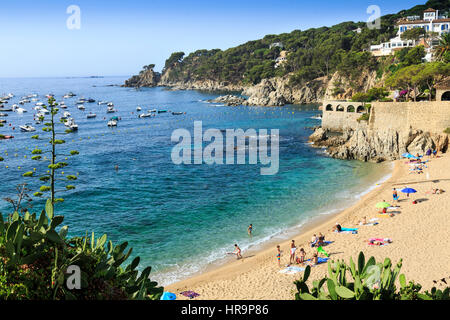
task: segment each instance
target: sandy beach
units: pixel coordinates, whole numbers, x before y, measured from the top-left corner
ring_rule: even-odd
[[[450,227],[450,157],[444,153],[443,157],[430,159],[423,174],[411,173],[407,160],[396,160],[391,178],[363,197],[358,203],[318,225],[312,226],[293,238],[298,248],[304,248],[308,260],[316,250],[309,245],[312,235],[320,232],[326,236],[325,240],[333,242],[323,248],[330,254],[330,260],[344,259],[347,263],[351,255],[355,261],[360,251],[364,252],[367,260],[372,255],[379,261],[389,256],[394,264],[403,258],[403,266],[401,272],[405,274],[407,281],[413,280],[423,286],[423,290],[428,290],[434,286],[442,288],[444,284],[436,284],[432,282],[446,277],[450,282],[450,249],[447,241]],[[228,263],[221,267],[165,287],[165,291],[177,293],[177,299],[187,299],[179,293],[190,289],[201,295],[194,300],[203,299],[257,300],[261,299],[274,300],[292,300],[296,291],[293,281],[299,278],[304,273],[288,274],[279,273],[289,262],[289,251],[291,240],[280,243],[282,252],[280,269],[276,259],[276,245],[253,254],[243,252],[243,259]],[[409,197],[399,191],[400,199],[394,217],[380,217],[375,204],[384,200],[392,204],[392,188],[402,189],[406,186],[419,191]],[[327,272],[327,263],[313,267],[309,281],[325,276]],[[344,227],[358,228],[358,234],[337,233],[330,231],[337,221]],[[380,238],[392,238],[392,243],[385,246],[369,246],[366,241],[371,237]],[[378,217],[379,224],[374,226],[359,226],[358,222],[365,216],[367,220]],[[441,194],[431,194],[432,187],[448,191]],[[412,203],[413,199],[418,200],[417,204]]]

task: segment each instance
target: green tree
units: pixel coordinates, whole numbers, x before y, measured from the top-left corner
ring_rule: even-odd
[[[57,136],[70,134],[71,130],[68,129],[64,132],[57,132],[55,117],[58,113],[57,103],[55,103],[55,99],[51,97],[48,100],[48,106],[43,105],[43,108],[49,110],[49,114],[50,118],[42,130],[48,134],[47,137],[44,133],[44,139],[37,135],[32,136],[32,139],[41,140],[45,140],[50,139],[48,143],[51,149],[45,150],[36,147],[35,149],[31,151],[32,156],[31,159],[35,161],[48,163],[46,172],[36,176],[37,172],[35,170],[26,172],[22,175],[25,177],[38,177],[40,181],[50,184],[48,185],[42,185],[38,191],[34,193],[34,196],[40,197],[44,195],[44,193],[49,192],[52,207],[57,202],[63,201],[62,198],[56,198],[56,192],[73,190],[76,187],[70,184],[65,185],[65,190],[56,190],[58,180],[67,182],[77,180],[77,176],[64,174],[63,169],[69,164],[65,161],[68,157],[77,155],[80,153],[75,150],[70,151],[69,154],[58,154],[56,148],[59,145],[65,144],[65,140],[57,139]],[[49,159],[45,156],[41,156],[49,153],[50,157]],[[59,161],[60,157],[65,157],[64,161]],[[57,175],[60,176],[64,176],[64,178],[58,178]],[[46,121],[44,116],[41,120]]]
[[[416,64],[420,64],[423,62],[423,58],[426,56],[426,52],[424,46],[417,46],[412,48],[404,55],[404,56],[401,62],[403,66],[408,66]]]
[[[418,73],[413,76],[412,82],[420,86],[426,86],[428,89],[429,99],[431,102],[432,96],[432,92],[434,88],[435,83],[440,80],[444,77],[450,76],[450,63],[436,62],[431,62],[433,63],[428,63],[420,65],[420,69]]]
[[[406,40],[412,40],[417,41],[426,34],[426,32],[424,28],[413,28],[407,30],[401,34],[401,39],[405,41]]]
[[[418,87],[420,83],[417,78],[413,78],[422,70],[423,66],[419,65],[412,65],[403,68],[399,70],[386,79],[385,84],[389,87],[393,89],[407,89],[408,92],[407,95],[408,100],[410,96],[410,91],[413,90],[414,94],[414,101],[416,101],[418,91]]]
[[[449,58],[448,54],[450,51],[450,33],[443,33],[440,40],[439,45],[435,47],[434,52],[435,58],[438,60],[449,62],[448,58]]]

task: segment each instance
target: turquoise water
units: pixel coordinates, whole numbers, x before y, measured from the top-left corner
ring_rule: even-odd
[[[84,78],[0,79],[0,94],[12,92],[15,96],[8,105],[15,103],[23,96],[32,93],[38,93],[40,101],[45,101],[44,94],[54,93],[58,102],[70,90],[78,96],[67,100],[68,110],[79,124],[79,131],[64,137],[67,142],[60,151],[78,150],[81,155],[70,159],[65,174],[78,174],[77,190],[59,195],[66,200],[57,206],[58,214],[64,214],[72,235],[84,235],[86,231],[93,231],[99,236],[105,232],[114,241],[128,241],[134,249],[133,254],[141,256],[141,266],[152,265],[154,278],[163,284],[168,284],[202,270],[209,264],[224,258],[237,242],[244,251],[256,247],[271,239],[284,239],[292,232],[319,215],[334,213],[354,202],[375,183],[387,175],[390,168],[384,165],[330,159],[319,149],[314,149],[306,142],[312,127],[321,123],[313,117],[318,113],[315,106],[290,106],[272,108],[250,107],[229,107],[204,103],[221,94],[192,91],[170,91],[158,88],[136,90],[109,85],[124,83],[125,77],[92,79]],[[170,156],[174,144],[171,140],[173,129],[184,128],[193,132],[193,122],[202,120],[203,128],[232,129],[280,129],[280,165],[278,174],[271,176],[260,175],[260,165],[174,165]],[[0,128],[0,134],[13,134],[15,139],[0,141],[0,153],[5,159],[0,165],[0,198],[14,195],[16,184],[27,181],[34,190],[38,187],[37,183],[21,177],[22,173],[36,168],[39,173],[44,169],[29,159],[30,150],[40,144],[30,138],[33,133],[19,132],[18,126],[32,121],[34,102],[23,106],[29,112],[22,115],[9,113],[7,126]],[[84,112],[77,109],[74,102],[81,97],[115,102],[116,115],[122,118],[117,128],[108,128],[104,119],[113,115],[105,113],[106,106],[86,103]],[[160,114],[153,118],[138,119],[135,112],[138,105],[144,109],[163,109],[186,112],[185,115]],[[254,226],[254,235],[250,240],[246,229],[251,222]],[[2,200],[0,210],[4,213],[10,211],[9,205]],[[35,200],[33,210],[39,212],[42,208],[42,202]],[[88,112],[96,112],[97,119],[85,119]]]

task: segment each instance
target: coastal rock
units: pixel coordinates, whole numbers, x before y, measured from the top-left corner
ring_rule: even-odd
[[[233,95],[224,95],[226,96],[221,96],[217,98],[212,100],[208,100],[208,102],[214,103],[218,103],[223,104],[229,106],[236,106],[243,105],[246,101],[246,99],[244,98]]]
[[[145,66],[143,70],[137,75],[132,76],[131,78],[125,81],[124,87],[153,87],[157,86],[160,80],[161,76],[161,74],[153,70],[154,65],[148,65],[150,66]]]
[[[328,83],[326,77],[316,79],[309,82],[302,86],[291,86],[289,82],[290,77],[288,76],[264,79],[258,84],[244,89],[242,94],[248,97],[246,105],[253,106],[281,106],[287,104],[299,104],[316,103],[322,99],[326,87]]]
[[[437,148],[440,152],[445,152],[448,147],[448,135],[440,135],[432,136],[427,132],[423,132],[419,130],[410,131],[406,133],[400,133],[396,130],[390,129],[373,131],[366,128],[359,128],[355,130],[347,130],[339,135],[317,128],[310,137],[310,141],[314,142],[314,147],[326,147],[329,155],[334,158],[350,160],[356,160],[377,162],[400,159],[402,154],[406,152],[413,154],[423,154],[429,149],[433,149]]]

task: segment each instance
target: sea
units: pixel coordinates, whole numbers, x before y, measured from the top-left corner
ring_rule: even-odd
[[[66,135],[63,123],[57,124],[58,138],[66,141],[57,147],[60,160],[68,164],[58,175],[57,196],[65,201],[56,205],[56,214],[65,216],[63,225],[69,225],[69,236],[84,236],[93,232],[97,238],[105,234],[116,244],[127,242],[133,249],[131,257],[140,256],[140,267],[152,266],[151,278],[162,285],[167,285],[202,272],[213,265],[219,265],[231,259],[228,253],[234,250],[234,244],[238,244],[244,253],[287,239],[303,227],[327,215],[333,215],[357,202],[359,198],[388,178],[391,171],[391,165],[332,159],[321,148],[313,148],[308,142],[308,137],[320,123],[318,105],[288,105],[281,107],[226,106],[208,102],[224,93],[183,90],[175,91],[163,87],[134,89],[119,86],[129,77],[4,78],[0,78],[0,97],[10,93],[15,95],[4,107],[10,107],[27,95],[36,94],[37,101],[18,105],[28,111],[22,114],[7,111],[6,123],[0,130],[0,134],[15,136],[8,140],[0,140],[0,210],[4,217],[13,210],[6,198],[17,199],[17,186],[26,182],[30,198],[21,203],[32,212],[40,213],[46,201],[32,195],[44,183],[37,178],[23,178],[23,172],[34,171],[36,176],[46,173],[48,163],[31,160],[31,151],[36,148],[48,150],[48,136],[42,129],[45,124],[35,124],[33,117],[36,102],[47,102],[46,94],[54,94],[57,102],[65,101],[68,108],[60,110],[57,120],[67,110],[79,126],[78,131]],[[203,129],[256,129],[279,130],[279,169],[275,175],[261,175],[262,164],[175,164],[171,155],[176,142],[171,139],[174,130],[183,129],[193,133],[194,121],[201,121]],[[144,112],[154,109],[169,111],[147,118],[138,118],[137,106]],[[75,103],[79,98],[93,98],[96,103],[85,103],[85,111],[79,110]],[[98,105],[98,101],[112,101],[117,112],[106,114],[106,105]],[[21,132],[18,127],[28,123],[35,127],[37,132]],[[107,127],[107,121],[115,115],[120,118],[116,127]],[[67,175],[76,175],[78,180],[69,182],[63,181]],[[63,99],[67,92],[73,92],[76,97]],[[253,236],[249,236],[246,229],[253,224]],[[64,191],[67,184],[74,185],[77,189]],[[80,155],[70,156],[70,150],[77,150]],[[97,118],[87,119],[88,113],[95,113]],[[37,134],[42,138],[36,141],[30,137]],[[175,116],[170,112],[182,112]]]

